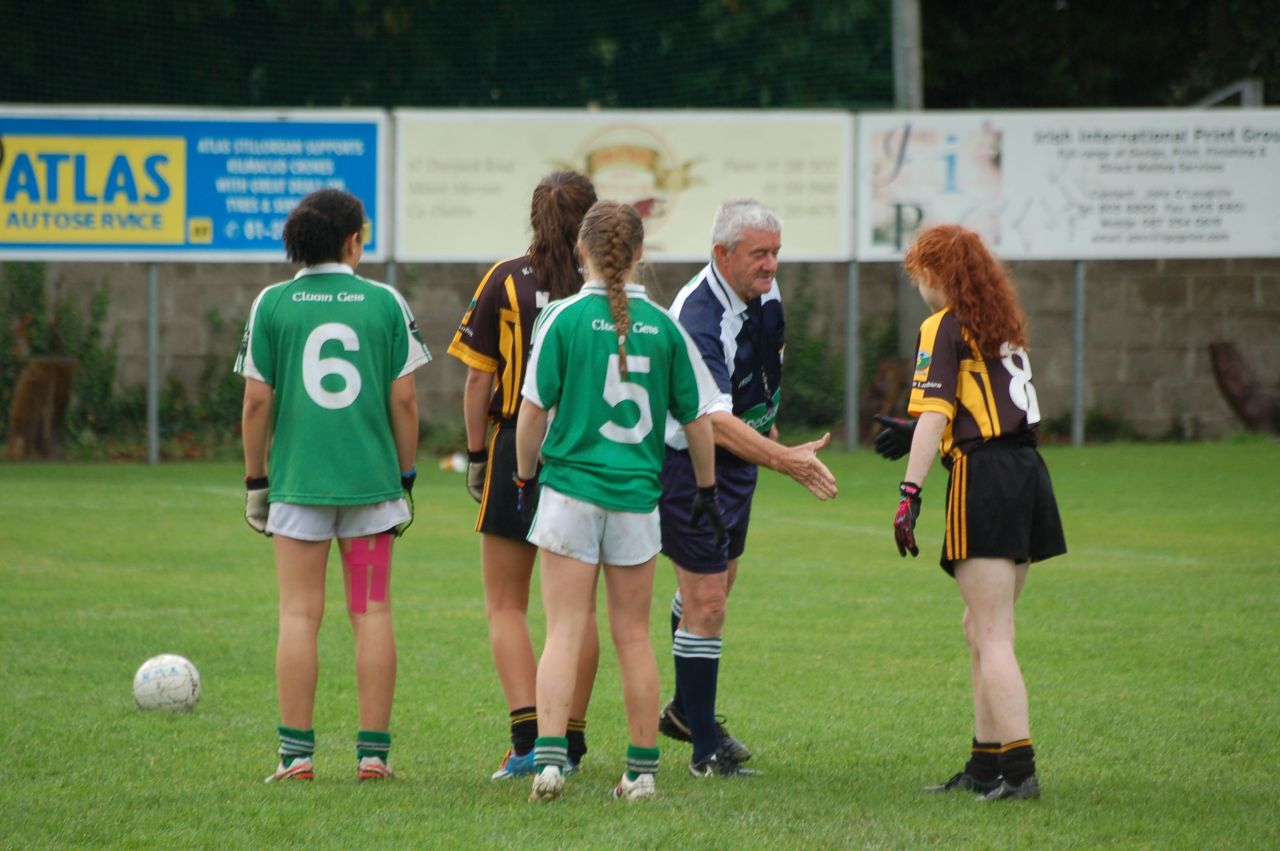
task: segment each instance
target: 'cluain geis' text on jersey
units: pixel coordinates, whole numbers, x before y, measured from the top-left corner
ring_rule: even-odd
[[[273,431],[269,468],[271,501],[318,505],[365,505],[401,497],[400,472],[389,409],[391,384],[431,360],[404,298],[391,287],[359,277],[346,265],[334,263],[303,268],[294,279],[267,287],[254,301],[234,371],[273,387]]]
[[[684,329],[663,309],[649,300],[640,285],[626,285],[631,324],[626,337],[628,376],[621,375],[616,330],[603,284],[588,282],[576,296],[552,302],[539,317],[523,393],[527,400],[554,414],[541,450],[545,462],[540,481],[561,493],[612,511],[652,512],[661,494],[659,476],[664,454],[663,425],[668,415],[685,424],[708,412],[716,396],[716,386]]]

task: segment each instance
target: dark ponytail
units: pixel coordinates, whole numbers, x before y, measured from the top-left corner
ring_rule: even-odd
[[[533,237],[528,253],[539,287],[548,292],[553,300],[575,294],[583,283],[576,251],[576,242],[583,217],[597,200],[594,187],[588,178],[574,171],[557,171],[543,178],[533,192],[530,217]]]

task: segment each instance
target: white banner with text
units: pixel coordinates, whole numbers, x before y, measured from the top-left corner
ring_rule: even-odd
[[[1280,256],[1280,110],[1217,109],[1006,112],[865,113],[858,116],[857,258],[865,262],[897,260],[921,229],[944,222],[961,224],[979,233],[1003,259],[1097,259]]]
[[[521,254],[530,242],[530,199],[537,181],[556,169],[573,169],[590,177],[600,198],[632,203],[645,218],[647,259],[658,261],[698,261],[710,258],[710,233],[715,209],[725,199],[747,196],[767,204],[783,221],[783,257],[789,261],[847,261],[853,258],[853,115],[841,112],[731,112],[400,110],[394,112],[396,164],[396,260],[412,262],[491,262]]]

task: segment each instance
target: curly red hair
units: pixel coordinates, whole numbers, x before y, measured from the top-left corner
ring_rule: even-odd
[[[912,278],[942,289],[949,307],[959,323],[972,336],[982,355],[998,358],[1003,342],[1024,349],[1028,347],[1027,323],[1011,279],[1003,265],[991,254],[977,234],[957,225],[943,224],[924,230],[905,254],[904,267]]]

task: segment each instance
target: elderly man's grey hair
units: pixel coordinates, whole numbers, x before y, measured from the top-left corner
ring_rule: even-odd
[[[712,236],[712,244],[723,244],[731,252],[742,237],[745,230],[750,229],[780,234],[782,229],[781,220],[771,211],[761,203],[751,198],[725,200],[717,210],[713,223]]]

